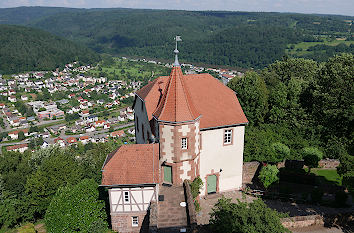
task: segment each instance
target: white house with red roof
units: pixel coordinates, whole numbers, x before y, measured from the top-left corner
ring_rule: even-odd
[[[59,145],[61,147],[65,147],[66,143],[65,140],[59,137],[55,139],[54,138],[54,143]]]
[[[95,127],[103,127],[106,123],[106,121],[104,120],[97,120],[99,121],[95,121],[94,124]]]
[[[80,138],[79,136],[79,141],[84,144],[86,144],[90,142],[91,141],[89,137],[90,136],[81,136]]]
[[[27,150],[28,150],[28,144],[17,144],[19,145],[15,145],[6,147],[7,151],[14,151],[22,153]]]
[[[178,61],[178,52],[176,43],[176,58],[170,76],[157,78],[136,92],[134,104],[136,144],[123,146],[107,157],[102,169],[102,186],[109,187],[111,209],[112,229],[120,231],[138,232],[144,228],[143,219],[146,214],[145,201],[137,200],[131,191],[133,190],[140,194],[144,191],[145,184],[152,188],[160,194],[161,190],[168,190],[165,185],[170,185],[172,190],[183,185],[184,180],[193,180],[199,176],[204,183],[200,196],[240,189],[242,185],[243,151],[245,126],[248,122],[235,93],[221,82],[209,74],[198,74],[184,75]],[[165,205],[160,200],[151,198],[157,202],[157,212],[162,211]],[[169,227],[182,227],[172,220]],[[145,204],[140,206],[140,202]],[[137,206],[134,210],[132,206]]]

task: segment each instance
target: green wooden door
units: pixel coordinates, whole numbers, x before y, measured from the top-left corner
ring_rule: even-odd
[[[217,179],[216,175],[211,175],[207,177],[207,192],[210,193],[216,193],[217,189]]]
[[[170,166],[164,166],[164,181],[168,183],[172,183],[172,167]]]

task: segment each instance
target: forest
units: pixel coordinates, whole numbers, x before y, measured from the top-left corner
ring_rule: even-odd
[[[97,52],[125,56],[164,59],[170,59],[174,44],[173,39],[176,34],[181,35],[183,40],[180,49],[180,58],[186,62],[237,67],[261,69],[285,56],[297,56],[285,53],[288,45],[303,42],[321,42],[329,38],[343,38],[349,41],[353,40],[353,17],[347,16],[295,14],[285,13],[271,13],[195,11],[144,10],[134,9],[82,9],[34,7],[24,8],[0,9],[0,23],[25,25],[42,29],[89,47]],[[335,54],[346,51],[340,50],[329,53],[317,52],[313,50],[307,52],[306,57],[320,61],[324,61]],[[28,15],[27,19],[19,20],[13,15]]]
[[[241,78],[235,78],[227,85],[236,92],[250,125],[246,126],[245,140],[244,161],[255,161],[275,163],[288,159],[293,160],[303,160],[304,152],[310,149],[323,152],[325,158],[339,159],[341,164],[337,171],[345,178],[343,182],[349,190],[353,191],[354,185],[354,172],[353,168],[354,158],[353,138],[354,127],[354,111],[353,107],[354,91],[353,79],[354,75],[354,54],[343,54],[332,57],[324,63],[318,63],[314,61],[301,58],[288,58],[275,62],[259,72],[250,71]]]
[[[99,62],[100,56],[92,50],[68,40],[55,36],[50,33],[37,29],[27,27],[11,25],[0,25],[0,74],[11,74],[24,71],[47,70],[53,70],[66,64],[75,61],[79,61],[88,64]]]

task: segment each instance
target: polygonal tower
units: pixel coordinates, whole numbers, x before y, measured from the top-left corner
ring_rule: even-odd
[[[181,185],[185,179],[192,180],[199,175],[200,134],[199,128],[201,115],[197,111],[191,98],[185,83],[184,78],[178,59],[177,41],[181,39],[177,36],[176,38],[175,61],[160,102],[153,115],[158,125],[160,145],[160,151],[161,177],[164,183],[169,183],[177,185]]]

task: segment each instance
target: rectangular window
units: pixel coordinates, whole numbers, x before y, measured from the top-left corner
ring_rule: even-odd
[[[227,129],[229,130],[225,130],[224,133],[224,144],[232,144],[232,129]]]
[[[187,142],[187,138],[182,138],[181,143],[181,148],[183,149],[187,149],[187,145],[188,147]]]
[[[124,194],[124,200],[125,202],[129,202],[130,200],[129,196],[129,192],[127,191],[125,191]]]
[[[139,221],[138,216],[133,216],[132,219],[132,227],[138,227],[139,225]]]

